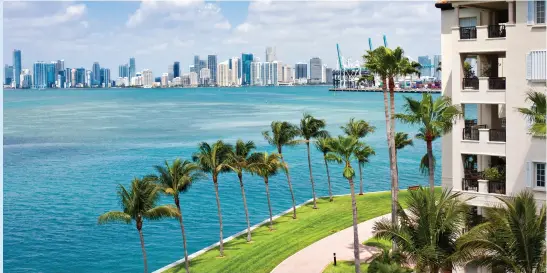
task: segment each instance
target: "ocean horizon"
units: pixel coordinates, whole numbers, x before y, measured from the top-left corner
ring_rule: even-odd
[[[190,160],[200,141],[212,142],[221,139],[232,144],[238,139],[255,141],[258,151],[276,151],[260,135],[275,120],[289,121],[297,124],[305,111],[326,120],[329,132],[334,136],[342,134],[340,127],[352,117],[366,120],[377,129],[363,140],[377,151],[363,170],[365,192],[390,190],[389,163],[385,129],[383,93],[329,92],[327,86],[290,86],[284,87],[108,89],[5,90],[4,98],[4,271],[9,272],[136,272],[142,270],[142,257],[138,233],[134,225],[115,224],[97,225],[98,216],[110,210],[121,210],[116,191],[119,184],[128,186],[133,178],[153,173],[153,166],[179,158]],[[182,194],[181,201],[188,242],[188,252],[193,253],[218,241],[218,219],[213,183],[209,178],[195,182],[188,193]],[[144,221],[143,230],[150,272],[183,258],[182,240],[178,220]],[[246,228],[238,177],[232,173],[220,175],[219,188],[225,236],[230,236]],[[398,152],[400,188],[428,184],[428,179],[419,172],[419,163],[426,150],[424,141],[414,139],[414,144]],[[289,165],[297,203],[302,203],[311,198],[306,148],[301,145],[284,149],[284,157]],[[262,178],[243,174],[251,224],[259,223],[269,216]],[[291,200],[284,174],[269,179],[273,213],[277,214],[290,208]],[[317,196],[329,195],[322,155],[312,146],[311,153]],[[333,194],[349,194],[348,182],[341,175],[341,166],[330,164]],[[432,145],[437,161],[436,172],[437,184],[440,184],[441,143],[439,139]],[[402,111],[404,96],[419,98],[422,94],[406,94],[396,93],[396,112]],[[415,135],[419,128],[397,123],[396,131]],[[173,204],[172,198],[162,197],[161,204]]]

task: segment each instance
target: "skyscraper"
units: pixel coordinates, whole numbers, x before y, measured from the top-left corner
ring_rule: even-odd
[[[332,68],[325,68],[325,72],[326,80],[325,82],[328,84],[332,84],[333,82],[333,72]]]
[[[121,78],[128,77],[129,79],[129,68],[128,64],[124,64],[126,65],[120,65],[119,68],[119,77]]]
[[[307,79],[307,64],[305,63],[297,63],[295,66],[295,78],[296,80]]]
[[[52,63],[55,63],[55,68],[56,68],[55,72],[57,76],[58,75],[60,71],[64,71],[64,60],[58,60]]]
[[[251,62],[250,65],[250,71],[249,75],[250,79],[248,85],[256,85],[260,86],[264,85],[263,80],[264,79],[263,72],[263,63],[259,62]]]
[[[310,60],[310,83],[314,84],[318,84],[322,82],[323,76],[323,70],[322,61],[319,57],[315,57],[311,59]]]
[[[86,81],[86,72],[85,68],[77,68],[76,71],[75,75],[76,83],[76,87],[85,87]]]
[[[178,62],[174,62],[173,69],[174,70],[173,77],[176,78],[181,76],[180,73],[180,63]]]
[[[441,78],[441,71],[439,71],[441,61],[441,55],[434,55],[433,62],[433,71],[434,77],[438,80],[442,79]]]
[[[265,56],[266,54],[266,62],[272,62],[277,60],[276,55],[276,48],[274,47],[266,47]]]
[[[108,68],[104,68],[104,82],[103,80],[104,86],[105,88],[109,88],[111,84],[111,76],[110,69]]]
[[[135,59],[133,56],[131,59],[130,57],[129,64],[129,78],[135,77],[136,75],[136,66]]]
[[[211,75],[211,84],[214,85],[217,83],[217,55],[208,55],[208,58],[207,67],[210,71]]]
[[[168,81],[172,81],[174,77],[174,65],[169,65],[168,68]]]
[[[93,85],[100,85],[101,83],[101,70],[100,66],[98,62],[94,62],[92,68],[92,74],[90,86]]]
[[[200,62],[199,55],[195,55],[194,58],[194,62],[193,71],[191,69],[191,73],[192,72],[195,72],[199,74],[200,69],[201,71]]]
[[[20,76],[22,67],[21,64],[21,51],[19,50],[14,50],[13,53],[13,61],[14,75],[13,79],[15,82],[15,86],[16,88],[20,88]]]
[[[224,62],[219,63],[217,67],[218,69],[216,70],[218,74],[217,77],[218,82],[217,83],[218,86],[230,86],[232,82],[230,78],[230,73],[229,62],[226,61]]]
[[[247,54],[243,53],[242,56],[241,60],[242,66],[242,74],[241,72],[242,85],[250,85],[251,83],[251,64],[253,61],[253,54]]]
[[[47,74],[46,63],[42,62],[35,62],[33,66],[33,88],[36,89],[42,89],[47,87]]]
[[[55,63],[48,63],[50,64],[46,64],[46,70],[47,78],[46,76],[47,88],[49,88],[55,86],[56,80],[57,78],[55,73],[56,67]]]
[[[152,87],[153,84],[155,79],[154,79],[152,71],[148,69],[144,69],[142,73],[143,79],[143,86],[146,87]],[[161,77],[158,78],[160,78],[159,82],[161,82]]]
[[[22,83],[21,88],[30,88],[32,85],[32,77],[30,74],[30,73],[29,69],[22,69],[21,77],[22,79]]]
[[[430,60],[429,56],[419,56],[418,59],[418,63],[423,67],[421,68],[420,69],[420,73],[422,77],[429,77],[432,75],[431,72],[432,68],[431,63],[431,58]]]
[[[14,71],[13,66],[10,66],[6,64],[4,68],[4,85],[11,85],[13,81],[14,75]]]
[[[65,71],[65,88],[73,87],[75,86],[72,86],[73,79],[72,76],[72,69],[68,68],[66,68]]]

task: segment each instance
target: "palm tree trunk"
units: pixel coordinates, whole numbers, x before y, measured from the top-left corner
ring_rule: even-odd
[[[388,82],[386,77],[384,77],[382,86],[384,98],[384,103],[386,130],[386,134],[388,146],[389,151],[388,152],[390,161],[390,171],[391,183],[392,205],[392,211],[391,216],[392,224],[395,225],[397,224],[397,192],[394,181],[394,176],[392,167],[393,163],[391,151],[391,146],[390,135],[391,137],[390,128],[390,123],[389,106],[387,92],[387,86]]]
[[[187,248],[187,242],[186,238],[184,225],[183,220],[182,212],[180,206],[180,202],[178,198],[179,197],[175,197],[175,203],[177,208],[180,215],[179,220],[179,224],[180,224],[183,241],[184,254],[185,258],[185,268],[187,273],[189,273],[189,264]]]
[[[328,187],[330,199],[330,203],[331,202],[333,201],[333,197],[331,187],[330,175],[328,165],[328,163],[325,157],[324,158],[326,169],[328,181]]]
[[[395,143],[395,112],[394,89],[394,85],[393,78],[391,78],[389,87],[390,91],[390,139],[389,137],[390,145],[390,154],[392,155],[391,159],[391,165],[393,184],[392,196],[393,202],[396,208],[398,205],[398,193],[399,189],[398,180],[398,175],[396,165],[397,167],[397,157]],[[397,219],[395,219],[395,223],[397,223]]]
[[[266,188],[267,199],[268,203],[270,220],[270,231],[273,230],[273,221],[272,210],[271,206],[269,190],[268,179],[269,178],[265,177],[264,180]]]
[[[244,189],[244,185],[242,181],[242,174],[238,174],[242,196],[242,197],[244,208],[246,218],[247,226],[247,242],[250,242],[251,240],[251,235],[250,222],[249,218],[248,209],[246,201],[245,191]]]
[[[137,221],[137,227],[139,234],[141,244],[141,248],[143,256],[144,266],[144,273],[146,273],[148,272],[147,261],[147,257],[145,249],[143,233],[142,232],[142,222]]]
[[[358,231],[358,225],[357,208],[355,194],[353,179],[348,179],[350,185],[350,189],[352,201],[352,205],[353,225],[353,232],[354,238],[353,245],[354,251],[355,271],[356,273],[360,273],[360,257]]]
[[[357,164],[359,165],[360,181],[360,191],[359,195],[363,195],[363,179],[362,170],[362,166],[361,164]]]
[[[219,227],[220,231],[219,236],[220,237],[219,244],[219,250],[221,258],[223,255],[223,227],[221,211],[219,195],[217,179],[217,177],[214,177],[213,180],[214,180],[214,184],[216,197],[217,206],[219,221]]]
[[[428,163],[429,167],[429,178],[430,190],[433,194],[434,192],[435,181],[434,178],[434,170],[432,146],[432,141],[430,140],[428,140],[426,141],[427,145]]]
[[[296,219],[296,207],[295,198],[292,187],[289,171],[288,164],[285,163],[284,158],[282,153],[279,153],[283,164],[286,168],[286,172],[287,180],[288,184],[292,199],[293,209],[293,219]]]
[[[307,148],[307,153],[309,169],[311,186],[312,186],[313,207],[313,209],[317,209],[316,198],[314,186],[314,182],[312,173],[311,158],[310,153],[310,149],[309,142],[306,142]]]

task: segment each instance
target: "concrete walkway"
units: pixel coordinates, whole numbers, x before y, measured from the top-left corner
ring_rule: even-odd
[[[354,261],[353,246],[353,226],[343,230],[322,239],[292,255],[277,266],[271,273],[321,273],[326,266],[333,261],[333,253],[336,253],[337,261],[348,260]],[[372,237],[373,226],[375,222],[383,218],[389,218],[390,214],[382,216],[365,221],[358,225],[359,240],[361,243]],[[360,256],[361,262],[365,261],[377,252],[375,248],[365,246],[360,244]]]

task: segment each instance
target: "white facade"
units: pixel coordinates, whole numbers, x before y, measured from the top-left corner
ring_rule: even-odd
[[[229,86],[231,86],[231,81],[230,77],[231,75],[228,62],[224,62],[220,63],[217,65],[217,76],[218,86],[224,87]]]
[[[147,69],[144,69],[142,72],[143,82],[143,86],[146,87],[152,87],[154,83],[154,78],[151,70]]]
[[[161,85],[162,87],[166,87],[168,86],[169,78],[169,74],[167,73],[163,73],[161,77]]]
[[[533,91],[546,92],[547,73],[541,73],[533,79],[528,77],[531,71],[545,69],[545,58],[542,62],[533,61],[531,56],[537,51],[546,52],[546,27],[535,7],[536,1],[487,1],[457,2],[453,3],[441,11],[442,85],[443,95],[451,97],[454,104],[463,105],[465,118],[472,121],[458,120],[451,133],[443,137],[442,178],[442,185],[457,191],[463,191],[467,197],[475,197],[468,203],[478,207],[491,206],[498,203],[497,196],[512,195],[526,189],[532,190],[538,202],[545,204],[545,175],[546,147],[545,139],[533,137],[528,133],[528,125],[523,115],[514,109],[521,107],[531,107],[530,103],[525,101],[526,92]],[[505,169],[505,181],[486,181],[472,173],[476,171],[480,172],[492,166],[497,166]],[[475,75],[467,76],[463,69],[464,62],[474,60]]]
[[[235,57],[231,59],[232,64],[231,73],[231,84],[235,86],[239,86],[241,84],[240,79],[238,75],[238,72],[240,68],[240,59],[236,57]]]
[[[317,84],[322,83],[323,75],[323,68],[322,61],[319,57],[315,57],[311,59],[310,60],[310,69],[309,67],[310,73],[310,83],[315,84]]]
[[[205,85],[209,85],[211,78],[211,72],[209,68],[202,68],[200,71],[199,78],[201,82],[200,83],[200,84]]]
[[[266,58],[266,62],[273,62],[277,60],[276,53],[276,48],[274,47],[267,47],[265,53]]]
[[[282,75],[280,79],[281,82],[286,83],[293,83],[294,81],[294,68],[289,65],[283,65],[281,71],[282,71]]]
[[[189,85],[192,87],[197,87],[198,85],[198,74],[195,72],[190,72],[189,75]]]
[[[263,74],[262,76],[263,68],[262,70],[263,63],[259,62],[251,62],[251,66],[250,77],[251,85],[257,85],[259,86],[264,85],[263,82]]]

